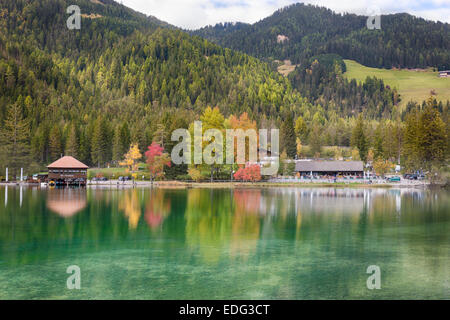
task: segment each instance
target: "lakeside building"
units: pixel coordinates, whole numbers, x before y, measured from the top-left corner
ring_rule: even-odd
[[[450,77],[450,70],[442,70],[444,71],[439,71],[439,77],[441,78],[445,78]]]
[[[87,179],[87,170],[89,167],[76,159],[70,156],[65,156],[47,166],[48,170],[48,176],[47,180],[49,184],[60,185],[75,185],[82,186],[86,185]]]
[[[364,165],[362,161],[296,161],[295,171],[298,176],[336,176],[364,176]]]

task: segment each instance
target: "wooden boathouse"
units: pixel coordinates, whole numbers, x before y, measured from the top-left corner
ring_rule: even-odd
[[[51,185],[67,186],[71,185],[76,186],[85,186],[87,181],[87,170],[89,167],[76,159],[70,156],[65,156],[47,166],[48,170],[48,175],[47,182]]]

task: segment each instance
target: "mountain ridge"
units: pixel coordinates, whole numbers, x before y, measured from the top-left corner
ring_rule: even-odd
[[[428,67],[450,68],[450,23],[433,22],[404,13],[385,15],[381,16],[381,30],[368,30],[366,26],[367,16],[360,16],[353,14],[338,14],[327,8],[297,3],[275,11],[272,15],[252,24],[236,24],[237,28],[227,24],[217,24],[192,31],[192,34],[200,35],[222,46],[247,53],[263,59],[275,60],[283,60],[288,59],[297,64],[303,60],[318,54],[338,54],[347,59],[355,60],[367,66],[388,68],[397,67],[407,67],[411,68]],[[288,37],[289,41],[279,44],[276,38],[280,34]]]

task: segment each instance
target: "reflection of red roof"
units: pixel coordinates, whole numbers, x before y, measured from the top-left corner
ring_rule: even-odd
[[[85,208],[87,204],[86,195],[86,191],[82,189],[55,189],[53,190],[49,190],[47,198],[47,207],[52,211],[65,218],[68,218],[73,216]]]
[[[84,164],[76,159],[70,156],[65,156],[47,166],[47,168],[65,168],[84,169],[88,169],[88,166]]]

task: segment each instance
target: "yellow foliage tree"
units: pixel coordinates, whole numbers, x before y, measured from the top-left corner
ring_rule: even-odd
[[[121,166],[126,166],[127,168],[127,172],[132,171],[130,172],[134,172],[138,170],[138,165],[139,161],[142,157],[142,156],[139,150],[138,145],[137,143],[132,143],[129,150],[124,156],[124,161],[119,162],[120,167]]]
[[[188,174],[194,181],[199,182],[203,177],[199,169],[198,169],[194,167],[188,169]]]
[[[361,160],[360,157],[359,151],[357,149],[353,149],[352,152],[352,160],[357,161]]]
[[[369,149],[367,157],[367,161],[372,162],[374,161],[374,153],[373,149]]]
[[[384,177],[385,174],[389,172],[389,171],[393,166],[393,164],[386,160],[378,159],[373,162],[373,167],[377,175],[380,176]]]
[[[301,141],[299,137],[297,137],[296,140],[296,147],[297,155],[300,159],[302,149],[302,145]]]
[[[343,156],[342,149],[336,146],[334,148],[333,146],[334,155],[334,159],[337,160],[343,160]]]

